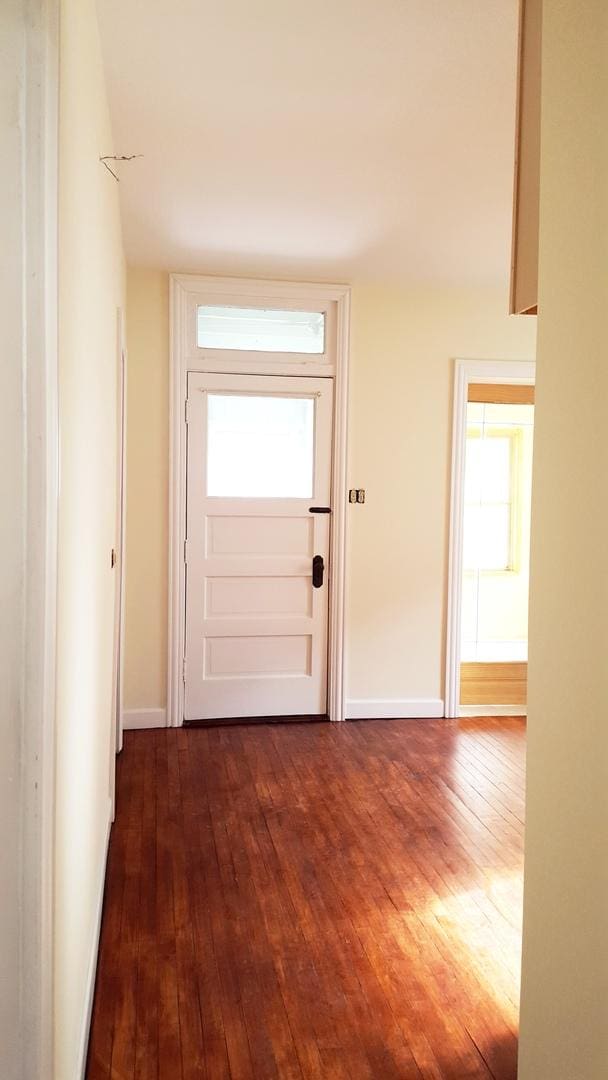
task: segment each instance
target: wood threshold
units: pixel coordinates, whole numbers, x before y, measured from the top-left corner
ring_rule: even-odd
[[[329,716],[325,714],[305,715],[258,716],[248,717],[217,718],[184,721],[183,728],[203,728],[242,725],[247,726],[251,725],[313,723],[329,722]]]

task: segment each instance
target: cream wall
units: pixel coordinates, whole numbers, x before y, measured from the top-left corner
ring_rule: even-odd
[[[608,1075],[608,582],[607,424],[608,416],[608,8],[604,0],[553,0],[544,3],[540,231],[539,319],[531,575],[529,661],[527,811],[520,1063],[519,1080],[604,1080]]]
[[[366,505],[349,507],[349,549],[347,631],[347,698],[382,711],[381,701],[442,701],[443,689],[452,377],[452,357],[532,359],[535,345],[535,321],[507,317],[507,296],[497,291],[411,289],[394,285],[353,287],[349,452],[349,485],[367,489]],[[129,351],[126,675],[126,709],[166,707],[167,476],[168,444],[168,282],[166,274],[131,268],[128,273],[128,347]]]
[[[117,183],[97,160],[113,150],[93,0],[62,0],[60,49],[59,340],[60,478],[57,658],[55,973],[55,1080],[76,1080],[81,1075],[94,967],[96,938],[111,806],[110,766],[113,759],[112,694],[115,574],[110,568],[110,549],[116,545],[117,348],[117,309],[124,304],[124,273]]]
[[[350,556],[349,560],[347,638],[347,699],[443,701],[451,435],[453,358],[533,360],[536,332],[533,320],[512,319],[507,314],[507,298],[498,290],[409,290],[393,286],[355,287],[353,294],[350,418],[350,485],[367,489],[365,506],[349,507]]]
[[[169,319],[168,276],[162,272],[129,270],[127,282],[128,338],[127,420],[127,484],[126,625],[124,703],[126,710],[165,708],[167,679],[167,569],[168,565],[169,389],[168,349]]]
[[[24,539],[26,527],[24,453],[26,430],[23,396],[23,382],[26,369],[23,348],[23,280],[25,256],[22,222],[25,198],[22,181],[25,151],[21,121],[22,88],[26,74],[22,49],[24,30],[24,6],[19,0],[11,0],[2,7],[0,29],[0,155],[2,162],[3,183],[0,195],[0,292],[4,301],[0,327],[0,454],[4,466],[0,476],[0,495],[3,512],[0,516],[0,751],[0,966],[0,1071],[4,1080],[15,1080],[22,1075],[22,1017],[21,1001],[23,970],[20,940],[22,930],[21,909],[22,860],[21,837],[24,803],[21,781],[21,748],[24,713],[23,688],[24,666],[23,642],[24,624]]]

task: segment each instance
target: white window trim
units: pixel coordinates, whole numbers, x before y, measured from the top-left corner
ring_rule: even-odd
[[[497,361],[456,359],[454,371],[454,392],[453,415],[448,585],[445,693],[445,716],[452,718],[460,716],[460,678],[464,504],[464,476],[466,437],[466,417],[469,383],[535,385],[535,362],[501,360]]]
[[[507,566],[477,567],[467,567],[463,561],[463,573],[474,572],[478,570],[480,574],[503,574],[516,573],[518,569],[517,547],[518,525],[518,501],[519,479],[517,473],[521,463],[521,456],[519,444],[519,429],[514,427],[510,430],[496,422],[484,423],[485,430],[478,436],[471,436],[468,428],[483,426],[477,422],[465,425],[465,452],[468,439],[500,438],[507,439],[509,443],[509,498],[491,503],[476,500],[467,504],[466,497],[463,502],[463,513],[466,513],[467,505],[484,507],[490,505],[497,507],[507,507],[509,511],[509,527],[508,546],[509,558]]]
[[[172,274],[170,280],[170,444],[167,726],[182,726],[184,711],[184,686],[183,675],[185,608],[185,579],[184,556],[186,494],[186,434],[185,411],[188,371],[260,374],[318,375],[334,379],[334,428],[333,432],[331,572],[329,594],[328,713],[331,721],[340,721],[345,719],[344,679],[344,634],[347,484],[347,425],[350,305],[350,286],[340,285],[226,278]],[[293,355],[288,360],[284,355],[249,352],[230,353],[193,347],[196,307],[205,302],[229,302],[239,305],[253,304],[315,306],[330,313],[335,339],[334,354]]]

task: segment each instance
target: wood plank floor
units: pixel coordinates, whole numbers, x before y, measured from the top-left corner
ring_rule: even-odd
[[[330,1080],[442,1080],[514,1080],[516,1073],[520,944],[525,727],[523,721],[503,718],[468,721],[382,721],[127,733],[119,764],[117,817],[111,840],[87,1080],[257,1080],[315,1078]]]

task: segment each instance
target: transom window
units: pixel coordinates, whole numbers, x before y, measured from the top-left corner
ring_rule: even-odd
[[[293,353],[322,355],[325,350],[325,314],[320,312],[268,309],[222,305],[200,305],[197,309],[197,344],[199,348],[219,350],[253,351],[277,353]]]

